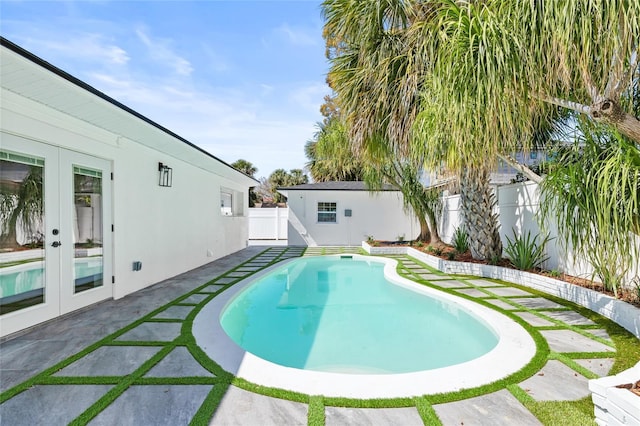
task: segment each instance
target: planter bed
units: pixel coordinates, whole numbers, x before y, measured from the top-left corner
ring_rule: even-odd
[[[549,277],[504,267],[480,264],[445,260],[428,254],[409,247],[373,247],[362,241],[362,248],[368,253],[373,255],[398,254],[406,254],[436,269],[448,274],[454,274],[473,275],[481,277],[498,279],[528,287],[559,297],[585,307],[617,323],[640,339],[640,310],[630,304],[598,292],[559,280]]]
[[[627,389],[616,387],[618,386],[633,383],[640,381],[640,362],[635,366],[616,375],[595,379],[589,381],[589,389],[592,393],[592,397],[595,408],[596,421],[600,426],[609,425],[640,425],[640,396],[635,394]]]

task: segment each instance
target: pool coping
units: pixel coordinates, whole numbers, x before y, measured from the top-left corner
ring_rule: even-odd
[[[474,313],[489,325],[500,338],[497,346],[486,354],[474,360],[453,366],[411,373],[393,374],[344,374],[304,370],[282,366],[265,360],[247,352],[235,343],[223,330],[219,320],[221,311],[233,297],[262,277],[277,269],[285,267],[292,259],[267,268],[227,289],[204,306],[193,322],[192,332],[197,344],[207,355],[224,369],[238,377],[259,385],[315,395],[366,399],[375,398],[399,398],[458,391],[488,384],[507,377],[525,367],[536,354],[536,344],[527,330],[507,316],[495,310],[471,301],[422,285],[400,276],[396,271],[397,261],[389,258],[372,258],[368,256],[352,255],[358,259],[385,263],[384,276],[395,284],[420,293],[446,300]]]

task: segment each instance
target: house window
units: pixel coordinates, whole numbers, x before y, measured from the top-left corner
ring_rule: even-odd
[[[334,202],[318,202],[318,223],[337,223],[337,204]]]
[[[220,202],[221,214],[224,216],[233,216],[233,195],[231,191],[227,192],[223,190],[220,194]]]
[[[246,197],[246,193],[245,193],[227,188],[221,188],[220,195],[220,204],[221,214],[224,216],[244,216],[244,201]]]

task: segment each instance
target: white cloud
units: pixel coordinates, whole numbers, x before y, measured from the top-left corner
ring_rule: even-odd
[[[318,30],[299,27],[293,27],[285,23],[275,29],[276,34],[282,36],[292,44],[298,46],[318,46],[321,40],[319,36]]]
[[[299,104],[286,106],[288,98],[300,97],[300,93],[308,92],[307,97],[312,97],[308,87],[281,97],[280,101],[270,101],[268,105],[257,101],[250,88],[244,90],[234,89],[214,89],[206,90],[202,87],[193,90],[177,85],[161,85],[149,78],[132,80],[100,73],[93,73],[90,82],[109,95],[223,160],[229,163],[241,158],[251,162],[259,169],[258,176],[267,176],[276,168],[303,168],[306,161],[304,154],[304,145],[313,133],[318,114],[317,100],[312,112],[301,113]],[[276,90],[272,86],[258,85],[261,89]]]
[[[166,67],[172,68],[176,74],[184,76],[189,76],[193,70],[191,63],[176,53],[169,47],[170,41],[162,39],[152,39],[146,32],[145,28],[138,28],[135,33],[138,37],[148,49],[151,58],[160,64]]]
[[[124,65],[128,63],[130,58],[127,52],[120,47],[107,41],[105,37],[99,34],[85,33],[79,33],[69,37],[63,41],[52,38],[44,38],[40,39],[32,37],[28,37],[26,45],[37,45],[58,54],[66,57],[81,58],[86,61],[87,60],[104,61],[109,64]]]

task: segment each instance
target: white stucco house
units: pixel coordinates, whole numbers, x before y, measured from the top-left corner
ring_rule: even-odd
[[[258,183],[183,138],[11,42],[1,37],[0,60],[0,195],[5,206],[0,215],[0,333],[4,336],[106,299],[121,297],[246,247],[248,238],[248,189]],[[22,214],[27,196],[32,214]]]
[[[369,191],[364,182],[319,182],[277,189],[280,193],[286,196],[289,209],[288,230],[288,245],[325,246],[335,245],[342,246],[358,246],[370,236],[378,240],[387,240],[394,241],[400,238],[408,240],[413,239],[419,234],[420,228],[413,216],[403,208],[403,198],[401,192],[391,186],[386,186],[380,191]]]

